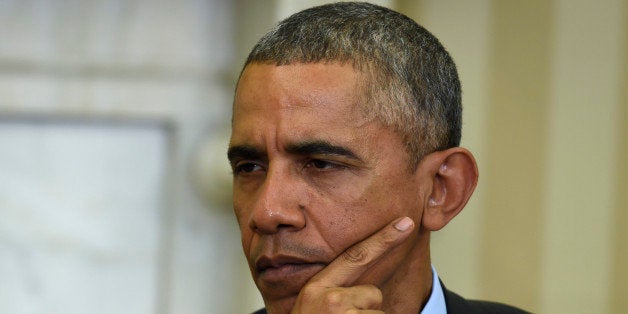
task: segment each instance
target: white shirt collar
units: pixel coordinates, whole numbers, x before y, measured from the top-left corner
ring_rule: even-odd
[[[431,293],[427,303],[420,313],[421,314],[445,314],[447,313],[445,300],[443,290],[439,280],[438,275],[434,267],[432,266],[433,279]]]

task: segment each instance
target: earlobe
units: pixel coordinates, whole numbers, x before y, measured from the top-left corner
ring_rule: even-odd
[[[423,175],[427,175],[432,184],[424,208],[422,219],[422,224],[425,229],[432,231],[438,231],[450,222],[464,207],[471,196],[477,183],[478,175],[478,171],[476,162],[473,156],[467,149],[456,147],[443,151],[439,151],[426,156],[420,166]]]

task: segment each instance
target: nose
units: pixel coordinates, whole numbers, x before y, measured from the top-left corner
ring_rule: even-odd
[[[256,198],[252,210],[249,225],[252,229],[259,233],[266,234],[273,234],[278,232],[283,229],[287,230],[296,231],[304,228],[306,222],[303,203],[305,200],[303,191],[305,187],[296,175],[285,169],[269,169],[264,182],[256,192]]]

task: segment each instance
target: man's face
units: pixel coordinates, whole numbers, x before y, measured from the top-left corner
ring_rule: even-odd
[[[361,77],[350,65],[316,63],[280,66],[256,64],[248,65],[241,76],[235,96],[232,131],[229,155],[234,172],[234,210],[241,229],[243,248],[255,281],[267,304],[289,308],[305,283],[346,249],[369,236],[397,217],[410,216],[419,225],[423,203],[417,176],[409,170],[408,157],[399,134],[375,121],[368,121],[363,115],[364,98],[359,84]],[[416,232],[408,240],[381,259],[360,279],[361,283],[385,285],[416,244]]]

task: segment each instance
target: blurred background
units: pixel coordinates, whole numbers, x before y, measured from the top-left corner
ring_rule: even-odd
[[[247,313],[263,306],[240,250],[239,232],[230,207],[230,175],[225,158],[234,85],[243,60],[256,40],[279,20],[303,8],[330,1],[119,0],[0,0],[0,313]],[[406,13],[436,35],[456,60],[463,85],[465,113],[463,144],[475,153],[481,172],[478,190],[465,210],[449,226],[432,236],[433,263],[447,287],[467,297],[503,301],[540,313],[628,313],[628,74],[628,0],[602,0],[459,1],[449,0],[390,1],[375,2]]]

